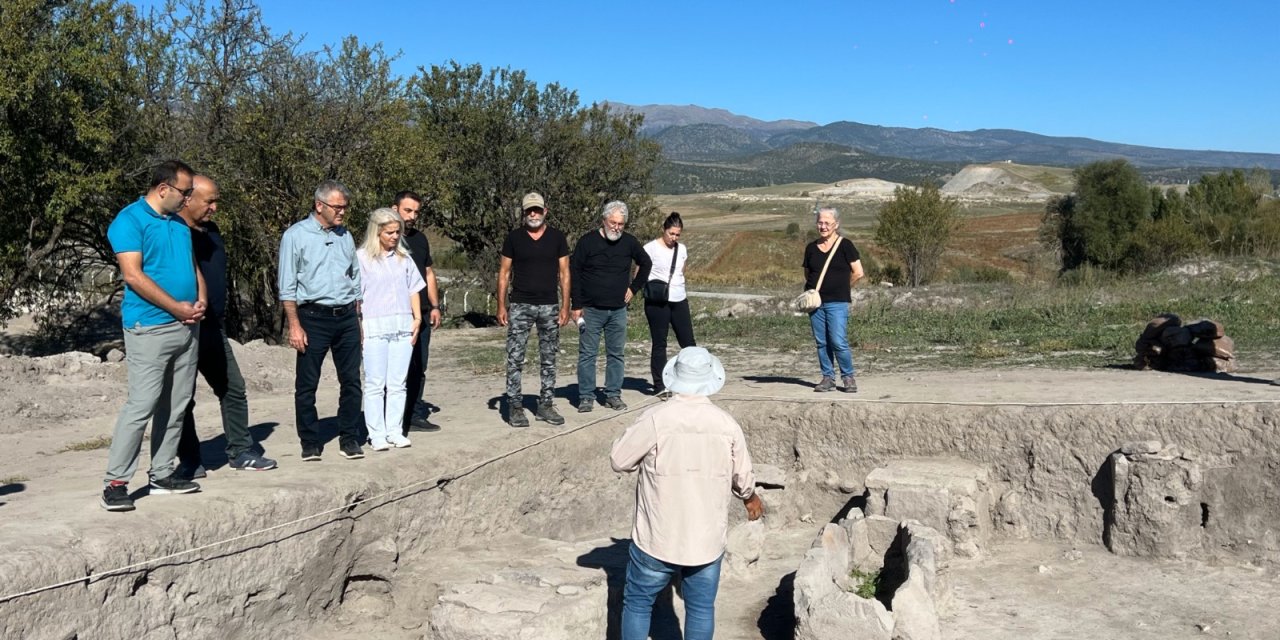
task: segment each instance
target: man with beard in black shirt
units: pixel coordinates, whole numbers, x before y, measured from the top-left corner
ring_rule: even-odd
[[[604,391],[604,405],[618,411],[627,409],[620,396],[624,373],[624,354],[627,320],[627,305],[648,279],[652,263],[639,241],[624,230],[629,214],[628,206],[620,201],[611,201],[603,207],[599,229],[588,232],[577,242],[571,260],[572,302],[574,320],[582,319],[577,372],[579,391],[579,412],[589,412],[595,407],[596,367],[600,339],[603,332],[606,350],[606,377]],[[638,269],[632,278],[633,263]]]
[[[441,325],[441,312],[438,305],[438,288],[433,266],[428,239],[414,224],[420,214],[422,198],[414,192],[405,190],[396,194],[392,208],[398,212],[403,222],[402,240],[408,248],[417,268],[422,274],[427,286],[419,293],[422,311],[429,312],[429,322],[423,323],[418,340],[413,349],[406,381],[406,399],[402,433],[407,437],[410,431],[439,431],[440,427],[429,420],[429,410],[422,398],[424,391],[431,333]]]

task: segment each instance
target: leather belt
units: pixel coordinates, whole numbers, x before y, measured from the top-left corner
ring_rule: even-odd
[[[331,306],[318,303],[305,303],[298,306],[299,310],[312,315],[339,317],[354,311],[355,306],[355,302],[351,302],[343,305]]]

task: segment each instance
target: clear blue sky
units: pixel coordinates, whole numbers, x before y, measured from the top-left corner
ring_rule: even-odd
[[[393,67],[402,75],[449,60],[523,69],[539,84],[557,82],[576,91],[584,102],[607,100],[636,104],[696,104],[767,120],[788,118],[827,123],[843,119],[876,125],[963,130],[1001,128],[1159,147],[1280,153],[1280,0],[1171,1],[1094,0],[866,0],[835,2],[652,0],[647,2],[458,0],[446,2],[315,0],[258,0],[272,31],[305,34],[304,48],[317,49],[350,34],[403,55]]]

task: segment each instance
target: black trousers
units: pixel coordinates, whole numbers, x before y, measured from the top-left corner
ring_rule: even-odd
[[[353,306],[345,313],[335,316],[330,309],[322,308],[313,311],[308,305],[300,305],[298,309],[299,321],[307,336],[308,345],[305,352],[297,354],[295,386],[295,415],[297,431],[303,448],[322,446],[316,402],[316,394],[323,364],[328,352],[332,351],[339,384],[338,424],[340,444],[360,444],[362,390],[360,372],[362,358],[360,328]]]
[[[658,304],[645,302],[645,313],[650,332],[652,346],[650,362],[651,373],[655,390],[660,391],[666,389],[661,376],[667,361],[667,340],[669,329],[673,329],[680,347],[696,346],[691,320],[689,304],[687,298],[681,301]]]
[[[225,437],[228,460],[234,460],[239,454],[252,448],[254,443],[249,430],[246,384],[227,337],[221,319],[208,318],[201,322],[199,330],[198,370],[219,400]],[[190,469],[203,464],[200,449],[200,444],[193,415],[195,399],[194,393],[185,413],[178,453],[180,462]]]
[[[424,392],[429,355],[429,349],[432,329],[430,324],[429,313],[424,313],[423,321],[417,343],[414,345],[406,378],[406,394],[405,409],[402,424],[403,432],[407,437],[410,423],[416,404],[422,397]]]

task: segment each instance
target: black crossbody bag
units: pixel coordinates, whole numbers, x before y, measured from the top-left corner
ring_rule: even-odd
[[[669,282],[658,279],[653,279],[646,282],[643,290],[646,301],[658,304],[665,304],[669,302]],[[674,277],[674,271],[678,257],[679,244],[677,242],[673,248],[673,258],[669,275],[669,279]]]

